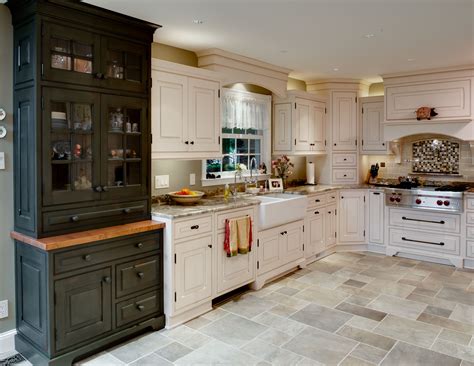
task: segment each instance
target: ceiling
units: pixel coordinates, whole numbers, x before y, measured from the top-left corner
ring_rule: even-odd
[[[240,54],[294,70],[290,76],[307,81],[322,78],[352,78],[365,79],[371,82],[381,81],[380,74],[470,64],[474,64],[474,0],[198,0],[86,0],[92,4],[160,24],[164,27],[156,32],[155,41],[194,51],[210,48],[218,48]],[[195,24],[193,20],[200,20],[203,24]]]

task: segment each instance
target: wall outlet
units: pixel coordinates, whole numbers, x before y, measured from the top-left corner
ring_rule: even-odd
[[[168,188],[169,186],[169,175],[159,175],[155,176],[155,189]]]
[[[196,175],[193,173],[191,173],[190,176],[190,184],[191,186],[196,184]]]
[[[0,319],[7,318],[8,316],[8,300],[2,300],[4,301],[0,301]]]

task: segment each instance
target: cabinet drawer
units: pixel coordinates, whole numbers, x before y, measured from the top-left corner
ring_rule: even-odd
[[[324,194],[321,195],[313,196],[308,197],[308,208],[312,208],[324,206],[327,202],[328,200],[328,196]]]
[[[339,167],[356,166],[357,164],[357,154],[353,153],[334,153],[332,157],[333,166],[335,167]]]
[[[456,215],[444,213],[440,213],[422,212],[413,210],[395,209],[390,209],[390,225],[412,228],[423,230],[431,230],[440,231],[448,233],[460,234],[460,215]]]
[[[474,227],[467,227],[466,230],[466,238],[469,239],[474,239]]]
[[[116,304],[116,326],[121,328],[121,326],[137,320],[146,316],[149,316],[153,314],[162,312],[162,303],[161,296],[159,291],[155,291],[121,302]]]
[[[52,232],[66,230],[72,230],[94,226],[107,223],[126,222],[133,219],[142,218],[146,218],[148,209],[147,201],[140,201],[136,202],[130,202],[121,204],[107,205],[96,207],[90,207],[77,209],[73,209],[61,211],[49,212],[43,214],[44,232]]]
[[[337,184],[338,183],[356,183],[357,181],[357,169],[333,169],[333,183]]]
[[[224,212],[217,214],[217,229],[220,230],[224,230],[225,226],[225,220],[227,219],[231,219],[246,216],[250,216],[252,219],[252,223],[254,218],[253,216],[253,212],[254,214],[253,208],[248,208],[246,209],[229,212]]]
[[[466,253],[468,257],[474,258],[474,241],[469,241],[469,239],[466,243],[466,248],[467,252]]]
[[[466,215],[466,224],[470,225],[474,225],[474,212],[467,212]]]
[[[469,197],[470,198],[466,198],[466,209],[469,210],[474,210],[474,196],[473,198]]]
[[[191,219],[183,221],[176,222],[174,226],[174,232],[175,240],[177,240],[206,233],[211,232],[212,228],[212,216],[206,216],[204,217],[198,217]]]
[[[162,272],[161,265],[160,256],[154,256],[121,264],[116,266],[116,296],[117,298],[151,287],[159,285],[159,280]]]
[[[328,204],[337,202],[337,191],[333,191],[333,192],[326,194],[326,200]]]
[[[130,238],[118,240],[112,239],[95,245],[80,247],[77,249],[68,249],[54,254],[54,263],[55,273],[57,274],[74,270],[130,256],[157,250],[161,250],[161,243],[162,231],[151,234],[137,235]]]
[[[445,235],[440,233],[402,229],[395,229],[391,228],[389,232],[389,237],[390,245],[410,249],[422,251],[429,253],[443,253],[455,255],[460,255],[460,238],[458,237]]]

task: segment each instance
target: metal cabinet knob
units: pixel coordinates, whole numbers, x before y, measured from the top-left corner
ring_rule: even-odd
[[[95,188],[94,186],[94,191],[97,192],[101,192],[103,190],[101,186],[96,186]]]
[[[137,276],[140,278],[144,278],[144,273],[142,272],[137,272]]]
[[[111,278],[107,276],[103,278],[103,281],[106,283],[110,283],[111,282]]]
[[[319,211],[315,211],[314,214],[320,214],[320,212]]]
[[[190,227],[192,229],[190,230],[195,230],[199,229],[199,225],[194,225]]]
[[[136,246],[136,247],[140,249],[143,248],[143,243],[139,242],[141,243],[137,243]]]
[[[104,74],[99,72],[96,72],[94,75],[95,78],[98,79],[102,79],[104,78]]]
[[[107,186],[103,186],[101,187],[103,192],[107,192],[109,190]]]
[[[71,217],[71,221],[74,222],[78,222],[79,220],[79,216],[75,215]]]
[[[91,261],[92,258],[91,255],[87,254],[89,255],[85,255],[83,258],[84,260],[88,262]]]
[[[123,211],[124,214],[128,214],[132,211],[131,210],[130,208],[127,208],[123,209]]]
[[[137,305],[137,309],[140,311],[144,311],[145,310],[145,306],[143,305]]]

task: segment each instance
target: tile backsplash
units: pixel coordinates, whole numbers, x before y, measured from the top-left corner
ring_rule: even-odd
[[[412,155],[413,159],[412,170],[415,173],[427,173],[450,174],[459,174],[460,146],[459,142],[442,139],[427,139],[418,141],[412,143]]]
[[[400,176],[406,176],[417,172],[413,170],[414,158],[413,143],[425,140],[432,140],[436,139],[450,142],[454,147],[457,143],[459,147],[458,169],[453,169],[453,171],[457,170],[459,174],[456,175],[452,174],[443,175],[439,173],[429,176],[430,173],[421,173],[427,174],[427,178],[431,178],[436,177],[436,180],[445,180],[474,181],[474,166],[472,162],[471,152],[469,143],[467,142],[445,136],[430,134],[408,136],[400,140],[401,150],[401,163],[398,163],[394,155],[362,155],[361,173],[364,179],[369,170],[371,165],[377,163],[385,162],[385,167],[379,169],[379,178],[397,178]],[[425,161],[426,164],[433,160],[433,156],[429,154],[425,155],[415,151],[415,157],[418,153],[421,162]]]

